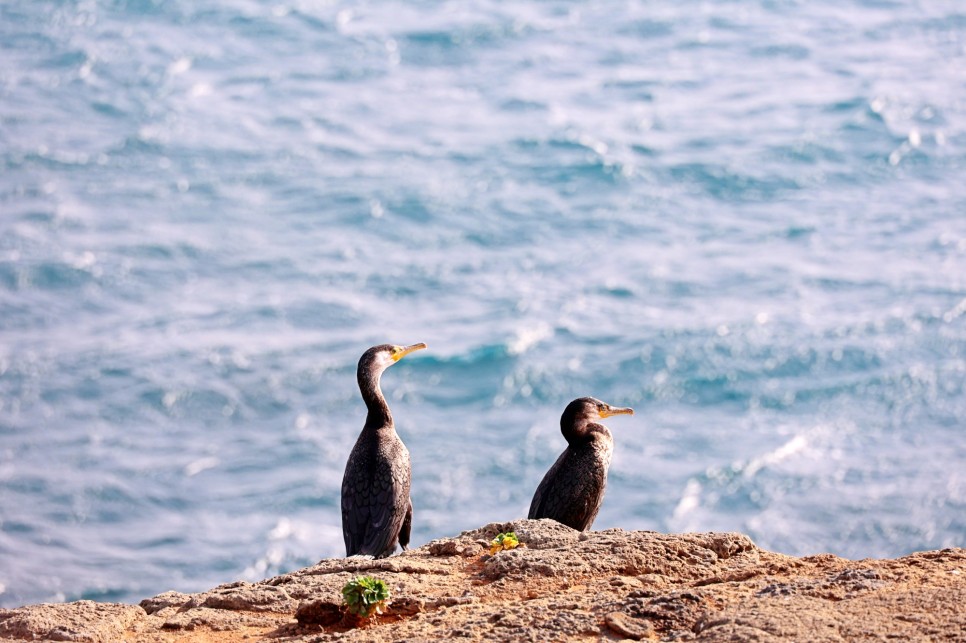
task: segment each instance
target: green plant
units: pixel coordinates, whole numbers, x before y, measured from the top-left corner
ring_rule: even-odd
[[[363,576],[350,580],[342,589],[342,593],[347,609],[350,613],[362,618],[368,618],[374,615],[381,614],[385,609],[390,598],[389,588],[383,580],[367,576]]]
[[[491,542],[490,552],[491,556],[499,551],[513,549],[519,546],[520,544],[515,532],[509,532],[505,533],[499,533]]]

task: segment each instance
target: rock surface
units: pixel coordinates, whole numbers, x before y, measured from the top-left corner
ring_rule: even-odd
[[[763,551],[742,534],[724,533],[670,535],[616,530],[580,533],[548,520],[494,524],[381,560],[358,558],[324,560],[314,566],[256,583],[230,583],[199,594],[168,592],[141,602],[140,606],[80,602],[0,610],[0,640],[185,642],[278,641],[305,643],[339,640],[423,641],[452,639],[518,641],[603,640],[728,641],[966,641],[966,550],[958,548],[919,553],[893,560],[847,560],[827,554],[799,558]],[[375,575],[388,583],[394,596],[389,611],[356,628],[338,614],[342,585],[358,575]],[[496,533],[514,530],[524,546],[490,555],[487,546]]]

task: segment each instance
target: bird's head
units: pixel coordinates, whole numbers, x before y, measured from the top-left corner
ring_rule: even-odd
[[[403,346],[388,344],[377,345],[369,349],[361,356],[358,367],[360,376],[365,373],[378,376],[387,368],[412,352],[427,348],[426,343],[419,343],[407,346]]]
[[[592,397],[584,397],[573,400],[566,408],[561,418],[562,427],[595,422],[611,416],[624,414],[633,415],[633,409],[628,407],[618,407],[612,406]]]

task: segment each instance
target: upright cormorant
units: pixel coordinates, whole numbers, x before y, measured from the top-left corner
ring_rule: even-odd
[[[608,428],[598,422],[603,418],[620,414],[633,414],[633,409],[614,407],[589,396],[573,400],[566,408],[561,417],[561,431],[569,444],[546,474],[537,489],[531,503],[528,519],[550,518],[579,531],[589,530],[601,506],[613,450],[613,438]]]
[[[349,456],[342,483],[341,508],[346,555],[369,555],[379,558],[393,554],[397,541],[405,551],[410,539],[412,516],[412,504],[410,496],[411,468],[409,452],[395,431],[392,416],[380,387],[380,378],[385,369],[412,352],[426,348],[426,344],[420,343],[409,346],[379,345],[368,349],[360,358],[357,374],[360,391],[368,409],[366,422]]]

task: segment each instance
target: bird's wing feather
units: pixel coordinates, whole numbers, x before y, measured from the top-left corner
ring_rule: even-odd
[[[409,504],[409,497],[411,473],[408,453],[399,441],[397,451],[388,458],[375,454],[370,458],[365,458],[364,466],[348,466],[343,483],[342,506],[344,534],[348,556],[357,554],[379,556],[389,555],[395,547]]]
[[[606,484],[606,471],[602,476],[592,455],[585,450],[572,448],[564,451],[547,473],[535,492],[528,517],[532,518],[550,518],[579,530],[587,529],[591,525],[599,510],[603,495],[602,483]]]
[[[413,512],[413,508],[411,498],[408,501],[408,507],[400,530],[399,539],[399,544],[404,550],[407,549],[410,541],[411,531]]]
[[[567,451],[564,451],[547,472],[539,484],[532,500],[528,518],[532,519],[541,518],[556,518],[559,497],[554,490],[559,486],[557,481],[561,468],[565,467]]]

